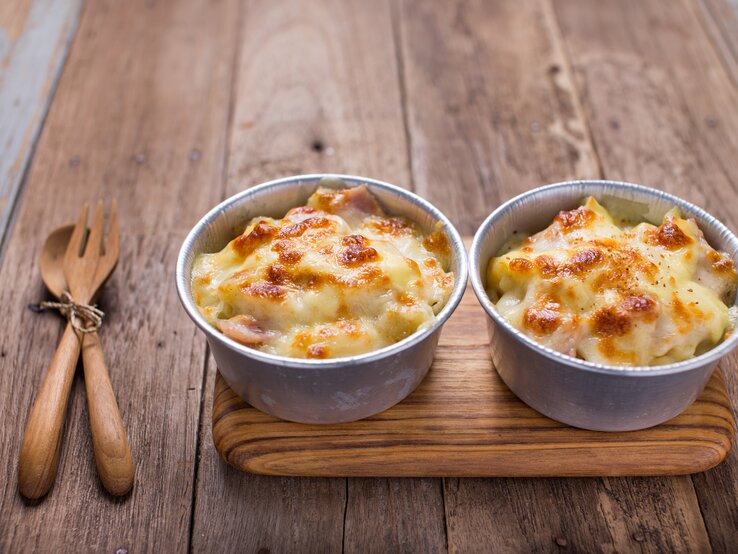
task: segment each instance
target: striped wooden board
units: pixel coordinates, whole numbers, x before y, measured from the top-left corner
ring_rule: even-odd
[[[635,432],[607,433],[576,429],[554,421],[529,408],[509,391],[492,367],[488,352],[484,314],[470,289],[458,309],[444,328],[433,368],[418,389],[402,403],[371,418],[352,423],[320,426],[282,421],[250,407],[231,390],[219,374],[216,381],[213,408],[213,437],[217,449],[227,462],[238,469],[259,474],[299,476],[591,476],[688,474],[703,471],[721,462],[731,448],[735,427],[721,372],[716,371],[700,398],[683,414],[655,428]]]

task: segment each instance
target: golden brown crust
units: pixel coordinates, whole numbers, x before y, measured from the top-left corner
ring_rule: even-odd
[[[509,266],[510,270],[516,273],[526,274],[532,272],[535,268],[534,264],[529,260],[525,258],[515,258],[509,261]]]
[[[285,267],[276,264],[268,265],[267,271],[267,275],[266,280],[270,283],[276,285],[285,285],[292,282],[290,274]]]
[[[241,292],[246,295],[277,301],[282,300],[287,296],[287,290],[285,287],[266,282],[257,282],[255,283],[251,283],[241,288]]]
[[[387,217],[365,187],[342,191],[319,189],[306,206],[291,209],[282,219],[256,218],[244,232],[220,252],[201,255],[195,263],[192,279],[193,295],[202,313],[211,323],[236,340],[274,354],[299,357],[324,358],[358,354],[386,346],[404,338],[432,319],[441,310],[453,287],[454,275],[445,270],[447,263],[422,245],[426,235],[413,223],[402,218]],[[441,245],[440,233],[431,242]]]
[[[540,273],[544,278],[549,279],[557,276],[558,270],[558,265],[554,259],[550,256],[546,255],[541,255],[536,257],[534,261],[535,264],[538,268]]]
[[[529,330],[538,335],[545,335],[550,334],[556,330],[561,324],[561,317],[560,313],[561,307],[558,303],[550,301],[540,306],[534,306],[526,309],[523,318],[523,324],[525,329]]]
[[[278,239],[294,238],[302,236],[307,230],[324,229],[331,225],[331,220],[324,217],[310,217],[288,226],[282,227],[276,235]]]
[[[628,314],[614,306],[606,306],[593,313],[591,320],[593,332],[600,337],[621,337],[628,333],[631,329],[633,324],[633,320]]]
[[[451,252],[451,248],[446,233],[440,230],[436,230],[429,234],[423,241],[423,245],[426,249],[442,258],[446,258],[450,256]]]
[[[584,207],[580,207],[576,209],[568,211],[562,211],[554,217],[554,221],[559,224],[561,228],[564,232],[568,232],[574,229],[583,228],[589,225],[590,222],[593,221],[596,215],[592,210]]]
[[[692,243],[692,239],[685,234],[678,225],[676,225],[673,221],[667,220],[659,227],[657,229],[655,233],[651,235],[651,241],[669,250],[676,250]]]
[[[731,259],[727,258],[721,258],[720,260],[716,261],[712,264],[712,268],[716,271],[722,273],[731,273],[735,275],[736,271],[734,263]]]
[[[236,238],[233,244],[234,249],[240,256],[244,258],[249,255],[260,246],[269,240],[277,233],[277,228],[264,222],[258,222],[248,234],[243,234]]]
[[[369,225],[376,230],[381,233],[390,235],[394,237],[399,237],[411,230],[412,230],[412,225],[407,219],[396,217],[390,218],[378,218],[370,220]]]
[[[733,302],[737,278],[734,264],[728,256],[712,249],[693,220],[682,218],[676,209],[667,213],[659,227],[645,222],[634,226],[625,220],[616,220],[591,197],[582,208],[559,213],[549,227],[526,239],[520,248],[505,248],[505,254],[491,260],[487,274],[489,292],[501,314],[518,328],[530,334],[543,344],[558,351],[600,363],[635,365],[655,365],[684,360],[721,340],[731,322],[727,306]]]
[[[378,252],[373,248],[369,246],[369,240],[365,237],[359,234],[349,235],[342,238],[341,243],[344,247],[340,252],[338,256],[339,263],[348,267],[359,265],[367,262],[376,260],[379,256]]]
[[[297,250],[293,247],[291,242],[287,240],[277,240],[272,244],[271,250],[278,253],[280,262],[287,265],[294,265],[302,259],[304,253]]]
[[[567,262],[563,269],[564,272],[576,275],[580,275],[590,270],[599,265],[603,262],[604,258],[602,251],[596,248],[588,248],[576,252]]]

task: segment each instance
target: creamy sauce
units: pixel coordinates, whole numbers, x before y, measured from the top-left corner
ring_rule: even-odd
[[[661,226],[616,219],[591,196],[580,208],[559,213],[548,228],[529,237],[515,237],[488,266],[487,279],[488,292],[500,313],[513,325],[542,344],[565,354],[608,365],[640,366],[659,365],[686,360],[715,346],[731,327],[732,313],[730,309],[736,290],[736,269],[727,254],[716,252],[707,242],[694,220],[682,218],[676,209],[666,213]]]
[[[242,234],[233,240],[220,252],[197,256],[192,273],[192,289],[195,302],[206,319],[225,334],[243,344],[276,355],[307,358],[330,358],[363,353],[390,345],[431,324],[447,300],[453,287],[454,275],[448,271],[450,248],[447,236],[439,229],[429,234],[423,234],[412,221],[386,215],[370,192],[364,186],[340,190],[321,188],[312,195],[305,206],[293,208],[281,219],[258,217],[253,219]]]

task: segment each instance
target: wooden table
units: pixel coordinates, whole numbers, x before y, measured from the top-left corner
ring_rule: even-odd
[[[270,478],[238,473],[220,461],[211,441],[210,416],[215,368],[203,338],[181,309],[174,290],[173,265],[184,234],[205,211],[228,195],[274,177],[318,171],[345,172],[380,178],[412,189],[441,207],[467,236],[499,202],[536,185],[573,178],[612,178],[644,183],[682,195],[738,229],[738,26],[735,0],[618,0],[380,1],[98,0],[3,0],[0,10],[0,203],[7,229],[2,244],[0,302],[5,310],[0,336],[0,452],[5,463],[0,483],[0,551],[182,552],[187,551],[309,552],[482,551],[734,551],[738,532],[738,453],[708,473],[668,478],[535,479],[326,479]],[[137,485],[128,499],[114,500],[103,492],[96,477],[81,377],[75,382],[56,487],[40,504],[25,503],[17,492],[17,457],[23,425],[62,328],[58,317],[25,309],[45,295],[36,265],[43,239],[50,230],[73,219],[84,200],[118,197],[123,237],[121,262],[100,302],[107,313],[102,338],[137,465]],[[738,356],[723,365],[730,392],[738,400]]]

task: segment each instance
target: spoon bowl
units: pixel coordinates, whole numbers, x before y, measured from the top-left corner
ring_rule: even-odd
[[[66,281],[63,268],[63,261],[66,250],[74,229],[74,225],[67,225],[58,228],[51,233],[47,238],[43,246],[40,259],[40,267],[42,279],[45,285],[52,295],[59,298],[66,289]]]

